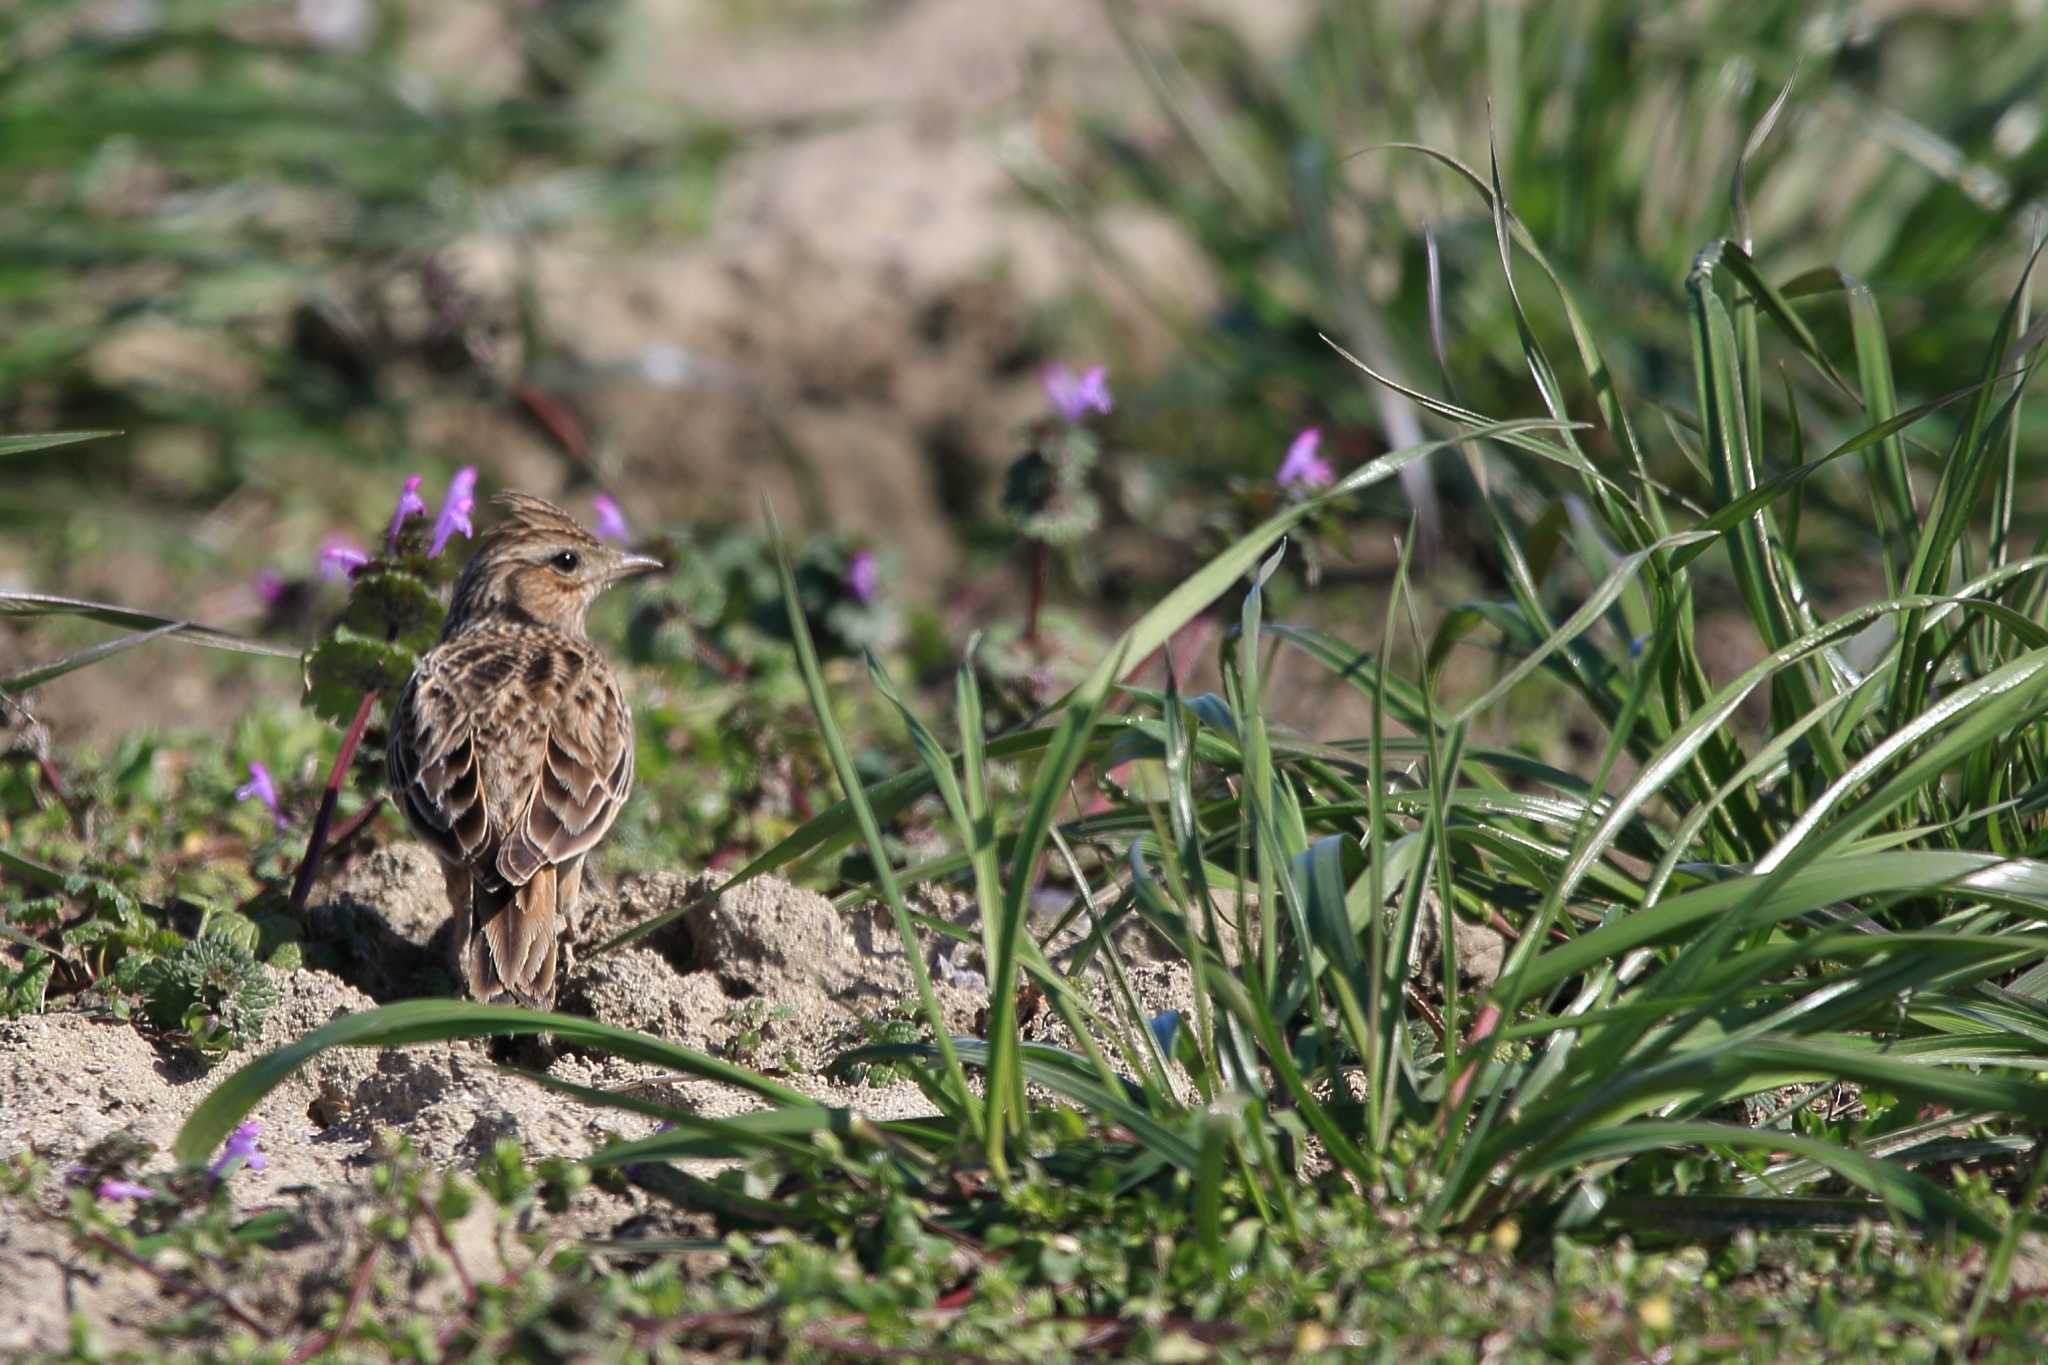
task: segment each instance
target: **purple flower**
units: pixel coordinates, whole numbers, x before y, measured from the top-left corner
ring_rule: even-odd
[[[1330,487],[1335,481],[1335,474],[1330,464],[1319,455],[1321,436],[1319,427],[1304,428],[1294,439],[1276,476],[1276,482],[1281,488],[1291,491],[1301,491]]]
[[[464,467],[454,475],[435,525],[428,557],[438,557],[454,534],[459,533],[467,539],[475,534],[469,517],[474,505],[474,491],[478,474],[474,467]]]
[[[261,1131],[261,1123],[252,1120],[241,1125],[232,1132],[226,1141],[222,1155],[209,1168],[209,1173],[216,1179],[222,1178],[242,1166],[253,1171],[263,1170],[267,1160],[256,1143]]]
[[[366,552],[339,535],[328,537],[319,553],[317,563],[320,576],[330,581],[346,582],[358,570],[370,562]]]
[[[1064,421],[1078,425],[1091,409],[1106,415],[1113,410],[1113,401],[1106,382],[1106,368],[1097,364],[1079,375],[1062,363],[1046,366],[1040,378],[1049,402]]]
[[[632,534],[617,502],[607,494],[600,493],[592,498],[596,534],[601,538],[612,540],[622,544],[630,543]]]
[[[846,577],[846,587],[851,596],[863,606],[872,604],[877,594],[879,585],[879,572],[875,555],[869,551],[863,550],[855,553],[850,559]]]
[[[101,1182],[96,1191],[97,1198],[102,1202],[135,1201],[153,1199],[156,1192],[149,1187],[135,1182],[117,1179],[109,1179]]]
[[[286,596],[287,586],[284,577],[274,570],[265,570],[258,573],[252,585],[256,596],[265,606],[275,606]]]
[[[240,801],[255,798],[271,811],[279,829],[286,828],[287,822],[281,811],[278,794],[272,778],[266,766],[261,763],[253,762],[249,766],[250,780],[236,789],[235,800]]]
[[[422,476],[414,475],[407,478],[396,505],[387,534],[387,553],[395,552],[397,539],[404,522],[412,516],[426,514],[426,506],[418,491],[422,482]]]

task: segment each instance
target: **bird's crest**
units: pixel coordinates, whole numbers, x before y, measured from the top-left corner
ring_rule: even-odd
[[[492,497],[492,504],[503,511],[504,517],[500,529],[509,530],[514,529],[565,534],[591,539],[590,533],[562,508],[537,496],[515,492],[504,492]]]

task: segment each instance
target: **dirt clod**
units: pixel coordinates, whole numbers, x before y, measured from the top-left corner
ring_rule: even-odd
[[[851,988],[862,976],[861,956],[842,917],[823,896],[759,878],[715,897],[697,899],[685,916],[696,966],[717,976],[731,995],[746,996],[789,983],[808,985],[834,994]]]
[[[308,925],[315,942],[331,949],[339,972],[378,1002],[450,994],[456,984],[449,966],[452,922],[440,863],[426,847],[412,842],[379,848],[347,868],[324,897],[308,908]]]
[[[653,949],[630,946],[584,963],[565,985],[560,1005],[565,1012],[582,1014],[699,1049],[709,1046],[733,1002],[715,977],[708,973],[678,974],[665,956]]]

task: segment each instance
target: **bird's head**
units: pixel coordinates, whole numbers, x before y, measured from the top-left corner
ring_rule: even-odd
[[[660,561],[603,543],[557,506],[532,495],[506,492],[492,500],[505,513],[501,521],[479,539],[476,550],[457,582],[445,632],[451,635],[480,620],[531,622],[581,636],[587,611],[601,591],[627,578],[663,568]]]

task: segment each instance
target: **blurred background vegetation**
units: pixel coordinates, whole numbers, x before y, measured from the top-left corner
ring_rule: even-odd
[[[1768,279],[1833,265],[1873,292],[1908,406],[1967,382],[2037,224],[2048,157],[2041,104],[2048,36],[2038,5],[1214,4],[1024,6],[999,27],[936,1],[657,5],[595,0],[430,5],[371,0],[22,0],[0,26],[0,431],[109,430],[117,436],[0,458],[0,586],[97,598],[306,644],[340,606],[313,566],[327,536],[368,539],[405,474],[479,465],[485,489],[524,487],[587,511],[602,490],[681,568],[608,618],[649,674],[646,827],[626,843],[632,862],[738,856],[808,807],[818,756],[761,735],[800,726],[800,692],[748,635],[774,587],[755,526],[765,498],[817,540],[818,592],[861,550],[877,551],[879,590],[842,644],[904,653],[915,679],[941,678],[970,630],[1018,715],[1065,684],[1111,628],[1285,498],[1272,478],[1292,434],[1314,424],[1338,474],[1424,430],[1415,407],[1338,360],[1323,334],[1384,372],[1488,414],[1539,412],[1485,201],[1453,168],[1392,143],[1424,142],[1488,176],[1490,138],[1513,205],[1585,310],[1622,390],[1665,419],[1639,432],[1654,477],[1681,489],[1700,483],[1685,433],[1695,401],[1682,283],[1691,255],[1718,233],[1748,238]],[[1288,611],[1301,571],[1329,589],[1299,607],[1320,623],[1374,621],[1409,516],[1420,518],[1425,612],[1502,582],[1480,487],[1538,529],[1537,569],[1574,517],[1561,470],[1494,450],[1484,467],[1448,453],[1314,526],[1275,598]],[[279,737],[295,686],[275,665],[156,647],[23,698],[59,743],[102,752],[164,733]],[[1107,362],[1118,403],[1083,491],[1103,531],[1032,550],[1001,493],[1043,405],[1037,371],[1050,361]],[[1813,585],[1821,597],[1875,586],[1873,502],[1848,463],[1803,488],[1806,533],[1843,550]],[[1818,367],[1775,357],[1765,400],[1829,440],[1862,425]],[[6,672],[101,638],[101,627],[0,621]],[[1343,732],[1343,690],[1325,681],[1298,697],[1276,679],[1275,707],[1308,731]],[[1739,611],[1702,620],[1708,669],[1726,677],[1758,651]],[[1533,697],[1506,726],[1537,751],[1570,741],[1568,715]],[[1829,353],[1846,354],[1853,320],[1840,285],[1805,316]],[[1561,340],[1565,321],[1524,260],[1522,300],[1538,333]],[[1783,112],[1747,157],[1745,223],[1729,207],[1745,140],[1782,90]],[[2017,446],[2030,468],[2042,452],[2037,405]],[[1046,630],[1025,617],[1034,579],[1044,585]],[[1562,597],[1585,588],[1568,568],[1545,583]],[[245,739],[209,781],[238,778]]]

